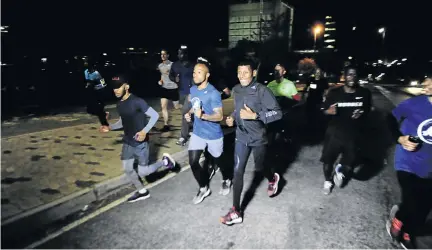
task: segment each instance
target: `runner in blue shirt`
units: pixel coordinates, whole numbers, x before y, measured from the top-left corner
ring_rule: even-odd
[[[387,223],[387,230],[391,237],[397,241],[406,249],[415,248],[415,237],[420,232],[424,225],[427,217],[432,208],[432,79],[429,78],[424,81],[423,86],[422,95],[411,98],[401,103],[394,109],[392,113],[396,121],[393,123],[399,126],[393,126],[393,130],[398,143],[395,153],[395,167],[401,191],[401,204],[393,206],[390,214],[390,219]]]

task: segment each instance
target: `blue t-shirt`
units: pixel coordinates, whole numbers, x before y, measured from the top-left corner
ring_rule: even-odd
[[[212,115],[215,108],[222,108],[222,104],[221,95],[217,89],[209,83],[205,89],[199,90],[196,86],[192,86],[190,90],[190,98],[192,106],[195,107],[199,105],[202,106],[203,114]],[[223,137],[223,132],[221,126],[219,122],[213,122],[205,120],[200,119],[195,116],[194,123],[193,133],[197,136],[204,139],[209,140],[214,140],[219,139]]]
[[[395,169],[412,173],[422,178],[432,178],[432,104],[426,95],[416,96],[401,103],[393,110],[393,114],[399,122],[402,122],[400,130],[403,135],[407,135],[418,136],[422,141],[422,145],[417,151],[411,152],[404,149],[401,145],[397,145],[395,153]]]
[[[90,74],[87,68],[84,72],[85,76],[85,79],[88,80],[98,80],[102,79],[102,77],[98,71],[95,71],[91,73]]]

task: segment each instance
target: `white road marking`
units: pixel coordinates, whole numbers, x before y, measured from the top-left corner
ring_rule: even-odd
[[[32,249],[37,247],[65,233],[92,219],[101,214],[127,201],[130,196],[135,193],[135,191],[119,199],[112,202],[105,206],[100,208],[89,214],[75,221],[48,235],[44,238],[35,242],[24,248],[25,249]],[[183,167],[179,173],[171,173],[153,183],[147,185],[146,188],[150,189],[174,177],[178,174],[187,170],[190,169],[190,165],[186,165],[188,166]],[[201,163],[204,159],[203,157],[200,160]]]

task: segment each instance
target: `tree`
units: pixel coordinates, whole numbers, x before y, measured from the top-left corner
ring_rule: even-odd
[[[303,76],[308,76],[312,75],[315,71],[317,67],[317,66],[314,59],[310,58],[304,58],[298,62],[298,71],[299,73],[305,75]]]

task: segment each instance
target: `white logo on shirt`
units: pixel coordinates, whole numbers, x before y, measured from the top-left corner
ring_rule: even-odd
[[[337,105],[337,107],[361,107],[363,106],[363,102],[339,102]]]
[[[255,89],[256,89],[256,86],[253,86],[250,88]]]
[[[417,133],[418,137],[424,142],[428,144],[432,144],[432,119],[428,119],[424,121],[418,126]]]

